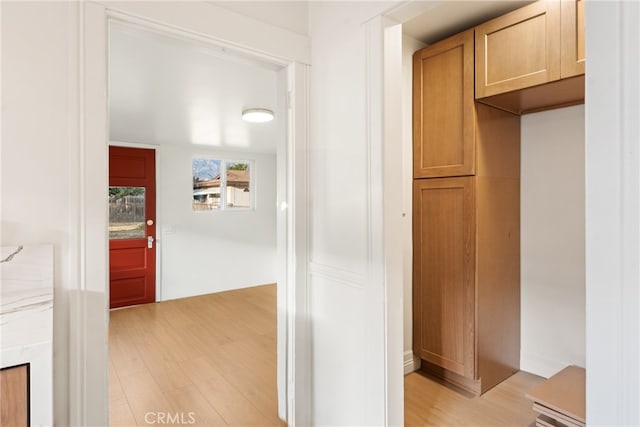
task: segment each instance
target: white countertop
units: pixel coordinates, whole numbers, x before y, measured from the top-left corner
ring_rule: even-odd
[[[24,247],[16,246],[0,247],[0,303],[0,367],[10,367],[26,363],[30,363],[30,372],[31,426],[49,426],[53,424],[52,409],[53,372],[52,367],[53,325],[53,291],[54,277],[53,268],[54,254],[52,245],[33,245]]]
[[[19,252],[17,246],[5,247],[0,247],[0,260],[4,260],[11,254],[15,254],[10,261],[0,263],[0,329],[2,333],[0,337],[0,346],[2,350],[21,345],[27,345],[45,341],[51,341],[52,327],[52,319],[47,322],[45,317],[50,319],[53,305],[53,247],[49,245],[38,245],[36,246],[24,246]]]

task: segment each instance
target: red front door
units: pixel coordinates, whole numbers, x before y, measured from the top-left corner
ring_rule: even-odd
[[[109,210],[110,308],[146,303],[155,302],[155,266],[156,250],[155,245],[156,230],[155,151],[151,149],[116,147],[109,147]]]

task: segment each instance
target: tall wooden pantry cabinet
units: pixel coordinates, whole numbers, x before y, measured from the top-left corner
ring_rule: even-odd
[[[520,116],[474,102],[473,81],[474,30],[469,30],[414,53],[414,148],[413,245],[414,249],[413,340],[414,353],[422,360],[422,369],[478,395],[519,370],[520,339],[519,232]]]
[[[476,394],[481,394],[519,370],[520,348],[520,114],[584,103],[584,0],[547,0],[533,3],[415,52],[413,62],[413,352],[421,360],[423,370]]]

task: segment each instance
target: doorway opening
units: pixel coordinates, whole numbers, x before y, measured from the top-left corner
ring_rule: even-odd
[[[522,311],[518,328],[522,350],[518,355],[520,369],[536,374],[529,383],[523,375],[514,378],[524,392],[532,387],[537,378],[549,376],[570,364],[584,365],[585,346],[584,277],[584,106],[578,105],[521,116],[522,134],[518,133],[522,150],[518,155],[522,164],[522,198],[519,202],[522,214],[518,232],[522,233],[522,294],[519,298]],[[403,278],[404,308],[387,308],[388,318],[396,319],[404,314],[404,373],[408,374],[421,368],[420,358],[414,355],[413,336],[415,301],[411,301],[414,269],[412,225],[415,206],[413,186],[412,90],[413,52],[532,2],[473,3],[463,2],[438,7],[426,6],[421,10],[400,7],[388,13],[389,20],[381,25],[384,36],[384,64],[385,124],[390,133],[384,134],[387,141],[403,139],[403,155],[385,155],[385,159],[401,170],[388,185],[396,192],[401,180],[403,189],[402,210],[402,216],[390,216],[385,222],[390,234],[402,236],[403,258],[401,274]],[[440,385],[428,391],[421,376],[412,374],[388,393],[401,394],[400,386],[404,385],[404,403],[396,399],[388,405],[393,410],[404,411],[406,423],[426,422],[418,409],[429,405],[428,398],[420,400],[415,396],[434,394]],[[556,307],[553,315],[563,327],[550,335],[543,332],[554,328],[538,315],[543,307]],[[466,402],[462,395],[453,393],[454,398],[447,404],[451,413],[467,412],[477,414],[478,407],[461,410],[459,404]],[[561,286],[555,286],[548,276],[560,270],[565,279]],[[571,188],[556,188],[549,182],[554,179],[568,183]],[[465,21],[475,7],[488,9]],[[531,405],[521,393],[525,411],[531,415]],[[553,251],[571,241],[571,245],[548,259]],[[420,29],[431,32],[423,39],[415,34]],[[562,157],[571,168],[559,167],[557,161]],[[534,219],[532,208],[544,209],[548,212],[539,212]],[[439,422],[452,423],[451,419],[444,418]],[[427,333],[438,334],[437,327]],[[541,141],[556,141],[551,146]],[[567,230],[572,230],[570,237],[565,238]],[[547,244],[547,253],[539,249]],[[487,11],[496,6],[503,10]],[[487,406],[487,401],[481,401],[480,406]],[[568,258],[568,262],[557,261]]]
[[[72,423],[83,425],[106,425],[108,417],[108,255],[107,222],[108,203],[105,193],[108,186],[107,155],[109,142],[108,55],[110,23],[118,22],[219,48],[281,67],[286,93],[286,138],[280,141],[279,150],[287,154],[278,184],[284,187],[279,194],[277,219],[284,233],[277,236],[283,242],[278,259],[286,259],[286,264],[278,266],[277,309],[277,379],[279,416],[293,422],[304,424],[310,413],[308,405],[310,389],[307,373],[309,369],[308,312],[308,259],[307,250],[308,232],[307,203],[305,193],[307,182],[309,65],[310,61],[308,39],[274,27],[264,26],[254,31],[240,31],[256,26],[254,20],[211,4],[199,3],[166,3],[162,4],[122,2],[115,4],[86,3],[79,6],[79,59],[78,81],[80,118],[79,129],[79,151],[77,171],[81,185],[76,199],[79,207],[77,256],[78,270],[78,296],[70,301],[72,316],[70,340],[71,363],[77,366],[72,383],[70,416]],[[186,196],[192,198],[192,189]]]
[[[286,103],[288,68],[209,43],[114,19],[109,21],[109,109],[110,179],[110,270],[111,308],[137,305],[110,313],[110,422],[142,425],[168,417],[187,417],[187,421],[236,424],[276,424],[286,417],[286,314],[277,308],[286,306],[288,260],[287,209],[277,209],[287,199],[287,134],[289,114]],[[272,111],[275,117],[270,123],[248,123],[242,120],[243,109],[258,107]]]

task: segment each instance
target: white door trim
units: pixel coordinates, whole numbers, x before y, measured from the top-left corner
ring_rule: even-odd
[[[309,80],[310,66],[293,61],[287,68],[288,101],[287,173],[289,177],[287,181],[287,202],[288,206],[287,233],[287,267],[286,271],[287,283],[286,291],[287,353],[287,423],[292,426],[308,426],[311,422],[311,335],[309,309],[309,212],[308,203],[309,183],[308,176],[309,152],[308,148],[309,134]]]
[[[256,21],[206,3],[155,3],[135,2],[111,3],[79,2],[78,35],[79,141],[77,167],[71,174],[77,174],[78,196],[77,241],[77,247],[72,248],[78,259],[78,293],[71,300],[70,339],[70,421],[70,425],[108,425],[108,271],[107,202],[104,196],[108,183],[108,112],[107,89],[108,21],[114,19],[225,47],[287,68],[287,81],[290,103],[287,137],[286,254],[286,277],[279,277],[286,287],[285,312],[278,311],[278,327],[286,328],[286,340],[278,343],[279,366],[285,366],[286,379],[277,383],[286,387],[279,391],[279,409],[290,425],[307,425],[310,418],[310,368],[307,301],[307,165],[309,66],[304,63],[308,61],[308,38],[262,23],[263,33],[249,37],[244,30],[256,25]],[[212,16],[200,16],[196,9]]]
[[[640,129],[638,119],[640,115],[640,29],[640,4],[635,1],[608,2],[590,1],[586,3],[586,48],[587,66],[586,85],[585,132],[586,270],[586,401],[587,425],[640,425],[640,264]]]
[[[402,247],[402,193],[397,190],[402,187],[402,159],[400,142],[402,138],[402,108],[401,82],[402,72],[401,27],[392,20],[383,16],[378,16],[365,23],[367,110],[367,136],[369,152],[368,162],[370,205],[370,243],[369,264],[371,268],[368,280],[376,289],[374,300],[369,302],[369,310],[375,310],[366,318],[371,319],[379,318],[382,322],[368,325],[374,336],[381,336],[385,339],[368,352],[383,371],[382,384],[369,384],[371,390],[384,389],[384,396],[371,396],[372,402],[381,397],[379,412],[373,412],[371,421],[385,419],[385,425],[404,425],[404,358],[403,354],[402,253],[397,249]]]

